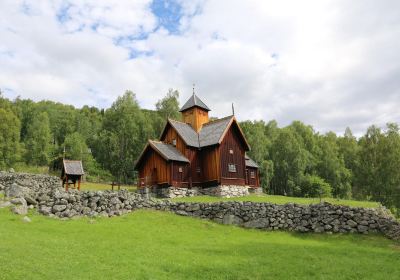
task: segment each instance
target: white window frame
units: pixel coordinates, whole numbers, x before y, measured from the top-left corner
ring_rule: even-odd
[[[231,173],[236,173],[237,171],[236,164],[230,163],[228,165],[228,171]]]

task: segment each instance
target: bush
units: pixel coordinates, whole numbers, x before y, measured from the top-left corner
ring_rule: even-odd
[[[323,179],[318,176],[314,175],[306,175],[302,178],[302,182],[301,191],[302,195],[306,197],[331,197],[332,195],[332,188],[329,183],[328,183]]]

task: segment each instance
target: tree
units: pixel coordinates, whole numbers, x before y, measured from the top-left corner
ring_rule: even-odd
[[[308,174],[302,177],[302,186],[301,190],[302,196],[307,197],[330,197],[331,195],[332,189],[329,183],[328,183],[323,179],[318,176],[314,175],[310,175]]]
[[[40,165],[40,166],[49,164],[49,158],[51,146],[51,139],[52,139],[50,131],[49,119],[46,111],[38,114],[34,114],[30,124],[28,126],[26,134],[26,150],[25,159],[28,164]]]
[[[19,142],[20,138],[20,122],[16,115],[12,111],[0,108],[0,168],[10,167],[19,160],[20,152],[20,146]]]
[[[249,156],[259,164],[268,159],[268,149],[271,144],[265,134],[265,125],[264,121],[247,121],[240,123],[242,129],[251,148],[251,151],[249,151]]]
[[[308,164],[309,156],[307,150],[304,149],[296,136],[294,131],[288,126],[280,131],[278,136],[273,143],[271,149],[271,158],[273,162],[274,170],[274,175],[271,181],[271,186],[270,191],[272,194],[289,195],[301,195],[301,180]]]
[[[347,198],[351,197],[351,172],[346,168],[345,163],[343,158],[340,154],[336,139],[336,135],[331,132],[325,135],[318,138],[319,152],[317,156],[317,164],[315,168],[316,173],[332,186],[332,193],[334,197]]]
[[[180,117],[179,108],[179,93],[177,90],[169,89],[168,92],[165,97],[160,100],[156,103],[156,108],[163,120],[167,120],[165,119],[170,118],[177,120],[179,120],[181,116]]]
[[[359,161],[359,146],[356,137],[354,137],[351,130],[347,126],[343,137],[337,137],[337,144],[339,148],[339,155],[343,158],[345,166],[350,172],[350,176],[349,180],[352,187],[352,197],[358,198],[362,199],[362,195],[358,185],[355,179],[355,173],[358,169]]]
[[[135,94],[130,91],[126,91],[124,95],[118,98],[112,105],[110,109],[106,110],[104,117],[103,126],[102,130],[99,135],[99,139],[94,152],[95,157],[101,163],[103,167],[108,169],[117,180],[121,180],[127,182],[129,178],[133,178],[133,171],[134,163],[147,141],[149,133],[152,129],[151,124],[146,121],[142,112],[139,107]]]

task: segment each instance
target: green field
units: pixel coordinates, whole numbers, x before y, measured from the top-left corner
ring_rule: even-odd
[[[301,204],[313,204],[323,202],[328,202],[333,204],[344,205],[355,207],[359,207],[374,208],[380,205],[378,202],[366,201],[344,200],[332,198],[324,198],[321,200],[317,198],[287,197],[288,196],[270,195],[263,194],[261,195],[251,195],[243,197],[227,198],[221,198],[210,196],[200,196],[180,198],[173,199],[173,201],[194,202],[207,202],[230,201],[243,201],[262,202],[266,202],[278,204],[294,203]]]
[[[30,213],[31,223],[22,222],[21,217],[11,214],[8,209],[0,209],[0,279],[172,279],[386,279],[398,279],[400,274],[400,244],[378,236],[298,234],[283,232],[266,232],[221,225],[206,221],[164,212],[146,211],[139,211],[120,217],[91,220],[84,218],[65,222]]]

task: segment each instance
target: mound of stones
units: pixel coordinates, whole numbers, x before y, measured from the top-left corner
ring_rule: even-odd
[[[150,209],[173,212],[179,215],[211,220],[223,224],[237,225],[246,228],[253,228],[265,230],[283,230],[301,232],[332,233],[381,233],[393,239],[400,239],[400,224],[386,208],[382,207],[374,209],[349,207],[324,203],[309,205],[288,204],[282,205],[277,205],[269,203],[243,202],[229,202],[205,203],[173,202],[169,200],[159,200],[148,198],[144,195],[123,190],[118,192],[108,191],[78,191],[74,190],[64,191],[61,186],[58,178],[41,175],[25,175],[3,178],[0,173],[0,183],[7,196],[15,198],[2,203],[8,205],[15,214],[25,215],[28,207],[35,208],[43,215],[65,219],[83,216],[95,217],[100,216],[110,217],[125,214],[137,209]],[[35,180],[39,180],[29,185],[28,180]]]

